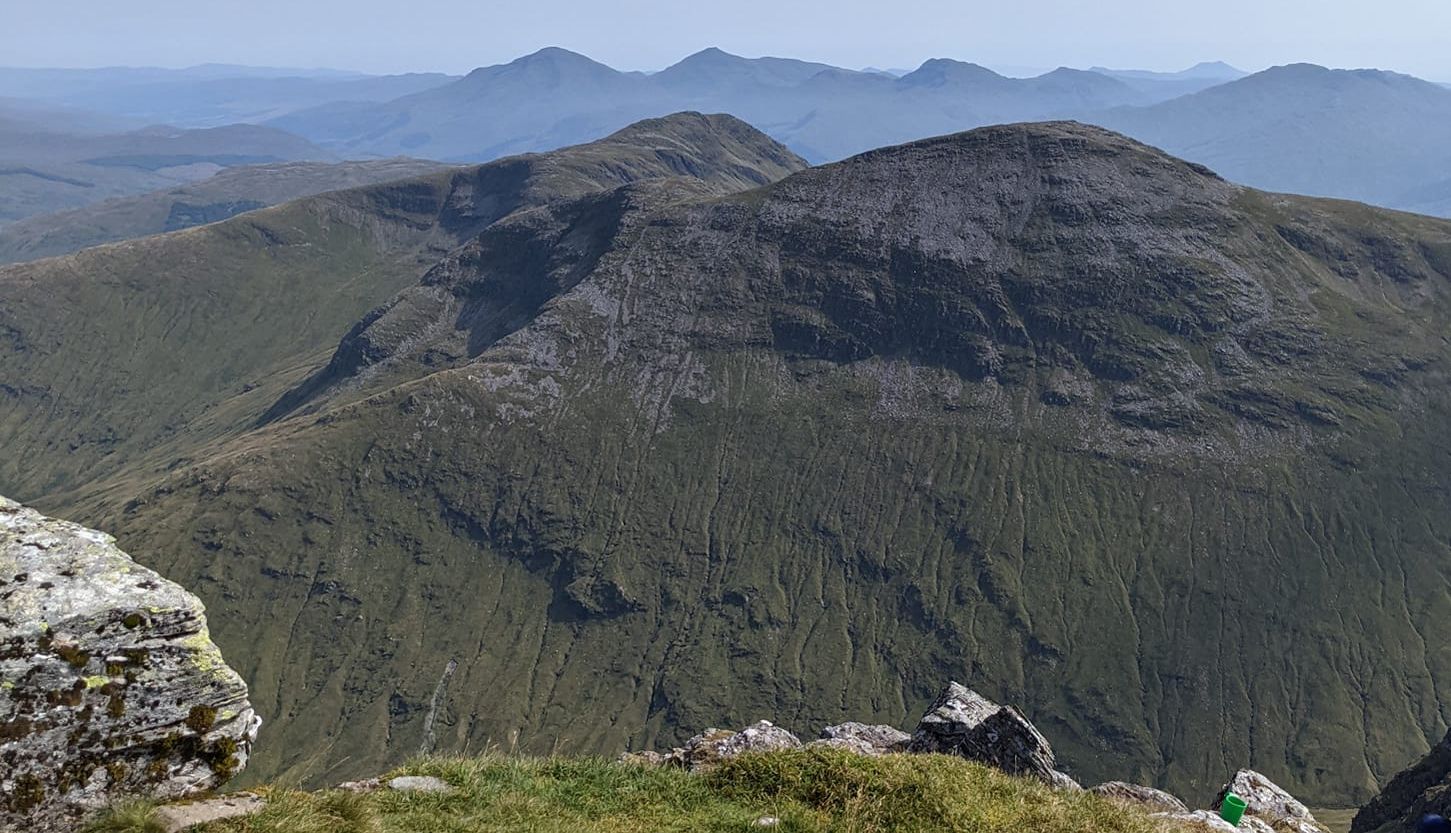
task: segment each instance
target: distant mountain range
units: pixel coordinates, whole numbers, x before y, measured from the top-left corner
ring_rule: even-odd
[[[206,65],[185,69],[117,68],[80,70],[0,68],[0,97],[39,99],[58,105],[153,124],[161,123],[184,127],[212,127],[241,122],[259,122],[332,101],[382,102],[439,85],[457,77],[438,73],[375,76],[332,70],[304,70],[224,65]]]
[[[682,109],[730,112],[750,122],[815,163],[839,159],[870,148],[995,123],[1070,118],[1107,126],[1213,168],[1231,178],[1258,187],[1364,200],[1409,210],[1447,212],[1444,198],[1424,188],[1451,168],[1451,90],[1408,76],[1376,70],[1332,70],[1305,64],[1277,67],[1250,75],[1221,62],[1204,63],[1174,74],[1098,67],[1090,71],[1063,68],[1032,78],[1010,78],[975,64],[936,58],[905,74],[846,70],[821,64],[777,58],[747,59],[709,48],[655,74],[622,72],[563,49],[545,49],[507,64],[478,69],[461,79],[384,103],[337,103],[297,112],[270,122],[350,156],[403,154],[476,162],[514,153],[547,149],[596,138],[637,119]]]
[[[336,155],[300,137],[271,127],[243,124],[196,130],[156,127],[119,133],[96,133],[85,117],[37,110],[15,111],[0,110],[0,226],[32,216],[81,207],[115,197],[132,195],[203,179],[227,167],[300,160],[336,161]]]
[[[1091,71],[1116,78],[1142,91],[1154,93],[1162,97],[1164,93],[1172,92],[1178,95],[1188,94],[1244,77],[1249,74],[1223,62],[1203,62],[1180,72],[1159,72],[1139,70],[1118,70],[1101,67],[1092,67]]]
[[[443,163],[402,158],[338,163],[292,162],[229,168],[197,182],[130,197],[119,197],[81,208],[28,218],[0,229],[0,264],[63,254],[104,243],[135,238],[220,221],[240,213],[323,192],[418,176],[446,167]]]
[[[914,70],[854,70],[787,58],[744,58],[711,47],[657,72],[622,72],[566,49],[547,48],[505,64],[480,68],[462,77],[434,74],[371,76],[339,71],[209,65],[180,70],[137,68],[82,70],[0,69],[0,224],[192,182],[230,166],[287,161],[408,157],[474,163],[594,140],[637,120],[683,110],[727,112],[746,120],[814,163],[837,160],[868,149],[995,123],[1071,119],[1107,126],[1255,187],[1360,200],[1421,213],[1451,214],[1451,88],[1380,70],[1332,70],[1302,63],[1249,74],[1222,62],[1204,62],[1179,72],[1065,67],[1032,77],[1009,77],[979,65],[946,59],[930,59]],[[222,125],[211,132],[136,130],[154,122],[191,126]],[[97,226],[52,235],[51,239],[90,240]]]
[[[1451,90],[1410,76],[1376,70],[1331,70],[1308,63],[1273,68],[1237,81],[1147,107],[1119,109],[1085,116],[1093,121],[1208,166],[1230,179],[1270,190],[1349,198],[1398,208],[1445,211],[1445,185],[1440,193],[1428,185],[1451,176]]]
[[[511,153],[551,148],[597,137],[638,119],[684,109],[729,112],[754,124],[814,162],[829,161],[877,146],[989,123],[1043,119],[1123,105],[1147,105],[1213,82],[1173,75],[1165,80],[1138,78],[1127,81],[1107,74],[1062,68],[1035,78],[1010,78],[975,64],[936,58],[899,77],[889,72],[848,70],[817,63],[778,58],[742,58],[714,48],[701,51],[658,73],[622,72],[565,49],[548,48],[505,64],[476,70],[462,79],[386,103],[340,103],[302,111],[269,122],[274,126],[303,135],[346,154],[406,154],[461,161],[481,161]]]

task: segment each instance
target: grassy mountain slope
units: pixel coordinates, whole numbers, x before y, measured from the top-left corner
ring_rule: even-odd
[[[230,168],[198,182],[133,197],[123,197],[69,211],[28,218],[0,229],[0,263],[24,261],[64,254],[92,246],[216,222],[240,213],[319,193],[422,175],[447,167],[439,163],[409,158],[333,164],[298,162]]]
[[[124,544],[207,601],[218,640],[269,722],[253,775],[333,780],[420,752],[510,743],[532,750],[616,750],[678,738],[681,731],[770,717],[804,732],[849,715],[904,723],[952,676],[1025,709],[1079,777],[1157,781],[1198,800],[1246,763],[1313,801],[1341,804],[1363,796],[1444,729],[1451,657],[1433,638],[1451,610],[1443,593],[1451,536],[1446,333],[1451,304],[1451,224],[1347,203],[1261,194],[1094,127],[1054,124],[995,128],[877,151],[734,196],[705,196],[691,183],[642,183],[576,195],[497,222],[352,328],[329,360],[268,387],[257,425],[150,487],[58,495],[33,472],[71,465],[8,417],[30,464],[0,471],[0,485],[116,531]],[[19,330],[25,337],[50,323],[38,313]]]
[[[37,499],[116,475],[142,478],[162,468],[183,464],[210,444],[249,426],[290,385],[322,361],[349,324],[402,288],[449,250],[505,215],[561,198],[575,198],[641,179],[677,176],[697,178],[714,188],[737,189],[766,182],[802,166],[799,160],[748,126],[728,117],[684,115],[638,125],[600,142],[538,156],[519,157],[398,182],[320,195],[199,228],[86,250],[72,255],[0,268],[0,364],[0,442],[9,452],[0,461],[0,479],[11,494]]]

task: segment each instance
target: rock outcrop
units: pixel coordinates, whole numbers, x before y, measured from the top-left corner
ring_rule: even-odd
[[[1073,778],[1056,769],[1056,759],[1045,737],[1012,706],[1000,706],[957,682],[950,682],[918,723],[915,733],[909,734],[891,726],[849,722],[825,727],[820,738],[804,745],[808,748],[838,748],[865,755],[900,753],[941,753],[967,758],[1013,774],[1036,777],[1059,789],[1083,789]],[[704,768],[746,752],[771,751],[804,747],[796,736],[764,719],[738,732],[711,728],[690,738],[685,745],[664,753],[648,750],[621,754],[620,761],[645,766],[677,766],[693,770]],[[1184,809],[1184,805],[1166,793],[1161,793],[1160,809]],[[1159,791],[1124,784],[1142,794]]]
[[[1451,731],[1414,764],[1394,776],[1377,795],[1361,808],[1352,821],[1351,833],[1373,833],[1384,830],[1410,830],[1414,828],[1416,820],[1426,814],[1451,815]]]
[[[820,738],[806,745],[810,747],[840,748],[866,755],[877,755],[905,751],[912,738],[909,734],[891,726],[879,724],[871,725],[854,722],[825,727]]]
[[[1224,820],[1216,813],[1206,810],[1176,812],[1159,812],[1150,814],[1155,818],[1177,822],[1181,828],[1205,830],[1215,833],[1238,833],[1238,829]],[[1251,831],[1251,833],[1259,833],[1259,831]]]
[[[1262,820],[1275,830],[1285,833],[1327,833],[1326,829],[1316,821],[1306,806],[1262,774],[1253,770],[1241,769],[1221,790],[1211,807],[1218,812],[1227,793],[1232,792],[1244,800],[1246,804],[1245,818]]]
[[[1110,781],[1093,786],[1089,791],[1120,803],[1136,805],[1158,812],[1167,813],[1188,813],[1189,809],[1183,801],[1169,793],[1155,788],[1121,781]]]
[[[123,793],[168,799],[186,796],[218,786],[244,767],[260,722],[247,701],[247,687],[209,638],[203,606],[193,594],[132,561],[108,535],[40,514],[0,497],[0,751],[0,829],[69,829],[75,818]]]
[[[908,751],[951,754],[982,762],[1012,774],[1034,776],[1056,786],[1078,788],[1076,782],[1056,769],[1056,758],[1046,738],[1012,706],[1000,706],[954,680],[936,699],[916,727]]]
[[[738,732],[711,728],[690,738],[683,747],[677,747],[666,753],[645,750],[621,755],[619,761],[646,766],[677,766],[693,771],[707,769],[721,762],[748,752],[762,752],[801,748],[803,744],[794,734],[766,720],[761,720]]]

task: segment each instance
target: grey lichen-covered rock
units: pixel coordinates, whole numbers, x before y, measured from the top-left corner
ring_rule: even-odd
[[[822,732],[820,742],[829,742],[824,745],[842,745],[876,754],[905,751],[911,740],[911,735],[892,726],[880,724],[872,725],[855,722],[849,722],[826,727]],[[832,743],[838,741],[845,742],[841,744]]]
[[[1056,769],[1056,758],[1046,738],[1012,706],[1001,706],[955,681],[950,682],[924,715],[913,734],[908,749],[913,752],[952,754],[981,762],[1012,774],[1036,777],[1052,785],[1070,789],[1079,788],[1076,782]]]
[[[1161,812],[1150,814],[1155,818],[1170,820],[1177,823],[1176,827],[1187,830],[1197,828],[1212,831],[1216,833],[1241,833],[1238,828],[1221,818],[1216,813],[1204,810],[1177,812]]]
[[[1262,774],[1253,770],[1241,769],[1221,790],[1211,808],[1218,811],[1227,793],[1232,792],[1246,801],[1246,817],[1253,816],[1261,819],[1277,830],[1293,833],[1326,833],[1326,829],[1315,820],[1307,807]]]
[[[712,729],[691,738],[682,750],[683,763],[688,769],[695,770],[708,767],[747,752],[764,752],[800,748],[803,744],[794,734],[765,720],[761,720],[738,732]]]
[[[125,793],[172,800],[215,787],[244,767],[260,722],[248,703],[246,684],[225,663],[209,637],[202,603],[183,588],[136,564],[104,533],[46,517],[0,496],[0,829],[70,829],[75,818]]]
[[[386,783],[389,790],[405,792],[448,792],[452,788],[444,781],[436,777],[428,776],[399,776],[391,779]]]
[[[711,728],[690,738],[684,745],[663,753],[649,750],[623,753],[617,759],[620,763],[648,767],[672,766],[693,770],[703,770],[746,752],[762,752],[801,748],[803,744],[794,734],[765,720],[761,720],[738,732]]]
[[[1181,812],[1186,813],[1190,810],[1183,801],[1169,793],[1151,787],[1120,781],[1109,781],[1094,786],[1088,791],[1122,803],[1138,805],[1159,812]]]

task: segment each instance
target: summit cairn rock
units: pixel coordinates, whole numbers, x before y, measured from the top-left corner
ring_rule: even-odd
[[[926,711],[912,735],[907,751],[956,755],[983,763],[1012,774],[1036,777],[1054,786],[1069,789],[1081,789],[1073,779],[1056,769],[1056,758],[1047,740],[1024,716],[1011,706],[1001,706],[953,680]]]
[[[1232,792],[1246,801],[1246,818],[1256,817],[1278,830],[1293,833],[1327,833],[1326,829],[1315,820],[1307,807],[1262,774],[1250,769],[1242,769],[1222,788],[1211,808],[1218,812],[1226,794]]]
[[[203,604],[186,590],[132,561],[107,534],[44,516],[0,496],[0,830],[56,831],[74,829],[78,818],[126,794],[169,801],[213,789],[244,769],[260,723],[247,699],[247,687],[209,639]]]

